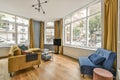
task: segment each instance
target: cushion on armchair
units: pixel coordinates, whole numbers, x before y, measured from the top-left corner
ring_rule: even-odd
[[[103,57],[98,54],[94,53],[95,54],[92,54],[88,57],[93,63],[97,65],[101,64],[105,61],[105,57]]]
[[[16,45],[12,45],[10,48],[8,55],[9,53],[9,57],[12,56],[14,56],[21,55],[21,51],[19,47]]]
[[[29,50],[27,49],[29,48],[24,45],[19,46],[21,45],[17,46],[22,50]]]
[[[21,50],[18,46],[14,51],[14,56],[21,55]]]
[[[112,52],[111,53],[108,59],[106,60],[105,61],[103,65],[104,68],[108,70],[111,70],[114,62],[116,58],[116,53]]]
[[[102,48],[98,48],[96,52],[96,53],[93,54],[88,57],[79,57],[80,70],[82,74],[87,74],[92,75],[93,73],[93,69],[96,68],[103,68],[108,70],[114,74],[115,76],[116,73],[114,69],[112,67],[114,62],[116,58],[116,53],[112,52],[113,51],[106,50]],[[96,64],[99,63],[100,60],[102,60],[101,58],[105,58],[106,59],[102,59],[104,60],[100,62],[104,62],[101,64]]]
[[[105,57],[106,59],[103,64],[103,67],[108,70],[110,70],[112,68],[114,61],[116,57],[116,53],[112,52],[113,51],[106,50],[102,48],[100,48],[97,50],[99,55]]]

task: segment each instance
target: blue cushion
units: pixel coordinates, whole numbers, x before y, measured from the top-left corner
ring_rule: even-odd
[[[105,60],[106,59],[98,54],[94,53],[95,54],[92,54],[88,57],[94,64],[99,65],[97,64],[102,64]]]
[[[99,54],[102,49],[103,48],[98,48],[96,52],[96,54]]]
[[[103,49],[104,48],[100,48],[98,52],[99,55],[105,57],[107,61],[107,58],[108,60],[110,53],[111,55],[111,51]]]
[[[104,68],[108,70],[112,70],[111,69],[116,58],[116,53],[112,52],[111,53],[108,59],[106,60],[105,61],[103,65]]]

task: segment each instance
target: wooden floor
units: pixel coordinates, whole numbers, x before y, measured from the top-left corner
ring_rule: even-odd
[[[84,79],[80,74],[79,65],[77,61],[77,60],[61,55],[54,55],[54,59],[50,61],[45,61],[47,62],[42,61],[42,65],[41,63],[39,68],[36,66],[33,68],[26,69],[21,71],[19,71],[11,78],[9,79],[12,80],[92,80],[89,76],[85,76]]]

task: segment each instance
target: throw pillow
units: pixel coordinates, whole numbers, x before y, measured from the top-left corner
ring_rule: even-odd
[[[106,58],[103,57],[98,54],[94,53],[95,54],[92,54],[88,57],[93,63],[97,65],[101,65],[105,60]]]
[[[18,47],[22,50],[27,50],[29,48],[24,45],[22,45]]]
[[[14,56],[21,55],[21,49],[17,47],[14,51]]]

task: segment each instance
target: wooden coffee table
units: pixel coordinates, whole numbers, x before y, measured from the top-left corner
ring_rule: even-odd
[[[112,73],[107,70],[100,68],[95,68],[94,71],[93,76],[93,80],[113,80],[113,76]]]

